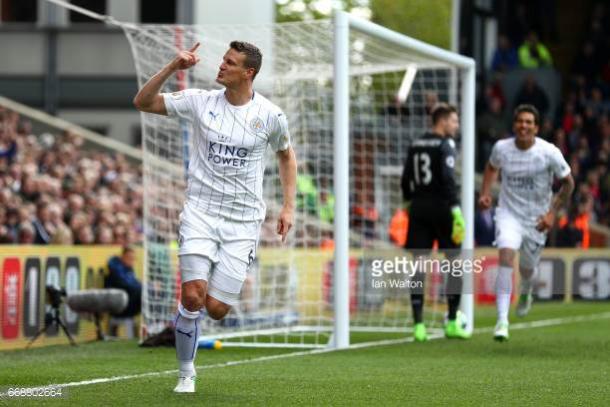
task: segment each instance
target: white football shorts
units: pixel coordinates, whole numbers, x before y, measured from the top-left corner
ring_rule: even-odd
[[[495,214],[496,229],[495,244],[499,249],[507,248],[519,251],[519,265],[524,268],[532,270],[536,268],[539,262],[544,243],[541,241],[545,234],[538,231],[533,227],[524,226],[519,220],[508,211],[502,208],[498,207]]]
[[[238,222],[219,217],[214,217],[196,210],[186,203],[180,216],[179,245],[179,257],[182,283],[200,279],[208,282],[208,289],[207,294],[224,303],[233,306],[238,303],[242,286],[247,276],[250,266],[255,259],[260,232],[261,222],[257,221]]]

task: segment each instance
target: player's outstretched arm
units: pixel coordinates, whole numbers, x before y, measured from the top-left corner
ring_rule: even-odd
[[[487,209],[491,207],[492,202],[491,189],[498,177],[499,169],[494,167],[488,162],[485,167],[480,195],[478,203],[482,209]]]
[[[295,154],[292,147],[288,147],[286,150],[277,152],[280,179],[282,186],[284,203],[277,222],[277,233],[282,236],[282,242],[285,242],[287,235],[293,224],[296,190],[297,163]]]
[[[538,219],[537,230],[542,231],[549,230],[553,226],[555,219],[555,214],[566,204],[574,189],[575,184],[572,175],[570,174],[560,180],[561,183],[560,188],[553,197],[550,210],[543,216]]]
[[[181,51],[174,59],[147,81],[145,85],[138,92],[133,101],[135,107],[140,111],[164,115],[168,115],[163,97],[160,93],[161,88],[167,79],[178,70],[188,69],[198,63],[200,59],[196,56],[196,51],[200,44],[198,41],[190,50]]]

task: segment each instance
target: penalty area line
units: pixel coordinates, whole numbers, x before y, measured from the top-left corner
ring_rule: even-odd
[[[340,351],[347,351],[372,347],[385,346],[413,342],[413,337],[405,338],[367,342],[351,345],[347,348],[343,349],[335,349],[331,348],[317,349],[265,356],[254,358],[231,361],[195,367],[199,371],[264,362],[269,361],[321,354]],[[518,323],[510,325],[511,330],[546,327],[574,323],[606,319],[610,319],[610,312],[594,314],[541,320]],[[74,387],[105,383],[135,379],[168,375],[178,373],[178,369],[117,376],[57,384],[51,384],[37,387]],[[475,329],[474,334],[484,333],[493,331],[493,327],[487,327],[483,328]],[[443,337],[442,333],[430,335],[431,340],[439,339]],[[0,394],[1,398],[5,394]]]

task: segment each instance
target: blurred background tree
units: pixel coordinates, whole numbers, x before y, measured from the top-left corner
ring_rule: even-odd
[[[276,22],[289,22],[327,18],[331,18],[333,7],[339,8],[360,17],[368,19],[376,23],[415,38],[446,49],[450,48],[451,20],[452,0],[276,0]]]

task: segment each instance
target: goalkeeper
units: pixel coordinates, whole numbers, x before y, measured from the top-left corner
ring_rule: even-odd
[[[459,120],[456,107],[441,103],[434,107],[431,113],[432,119],[432,131],[413,141],[408,151],[401,182],[403,197],[408,206],[410,218],[406,246],[406,250],[431,250],[436,240],[440,249],[445,249],[445,254],[449,259],[453,258],[464,237],[465,226],[463,217],[458,204],[454,171],[456,154],[453,138],[459,129]],[[458,338],[467,339],[469,335],[456,320],[459,306],[462,286],[461,274],[453,271],[447,275],[446,291],[448,306],[448,322],[445,328],[445,337],[450,338]],[[412,285],[411,298],[414,322],[414,339],[419,342],[428,340],[425,326],[423,322],[424,287],[425,273],[420,269],[414,277],[421,283]]]
[[[220,64],[216,79],[221,88],[216,90],[190,89],[172,93],[160,93],[163,84],[179,70],[192,68],[199,60],[196,51],[199,43],[189,50],[181,52],[142,87],[133,102],[140,111],[180,118],[193,124],[193,144],[188,171],[186,198],[180,218],[179,243],[179,258],[182,286],[180,303],[175,325],[177,358],[179,362],[179,380],[174,392],[191,393],[195,391],[195,355],[198,343],[200,310],[205,308],[209,317],[217,320],[222,319],[239,300],[241,289],[250,267],[256,256],[261,225],[265,217],[265,204],[262,199],[266,149],[270,146],[276,154],[283,191],[284,203],[279,214],[277,233],[285,240],[293,221],[297,164],[291,144],[286,117],[281,109],[253,90],[253,81],[261,67],[262,55],[257,47],[246,42],[232,41]]]

